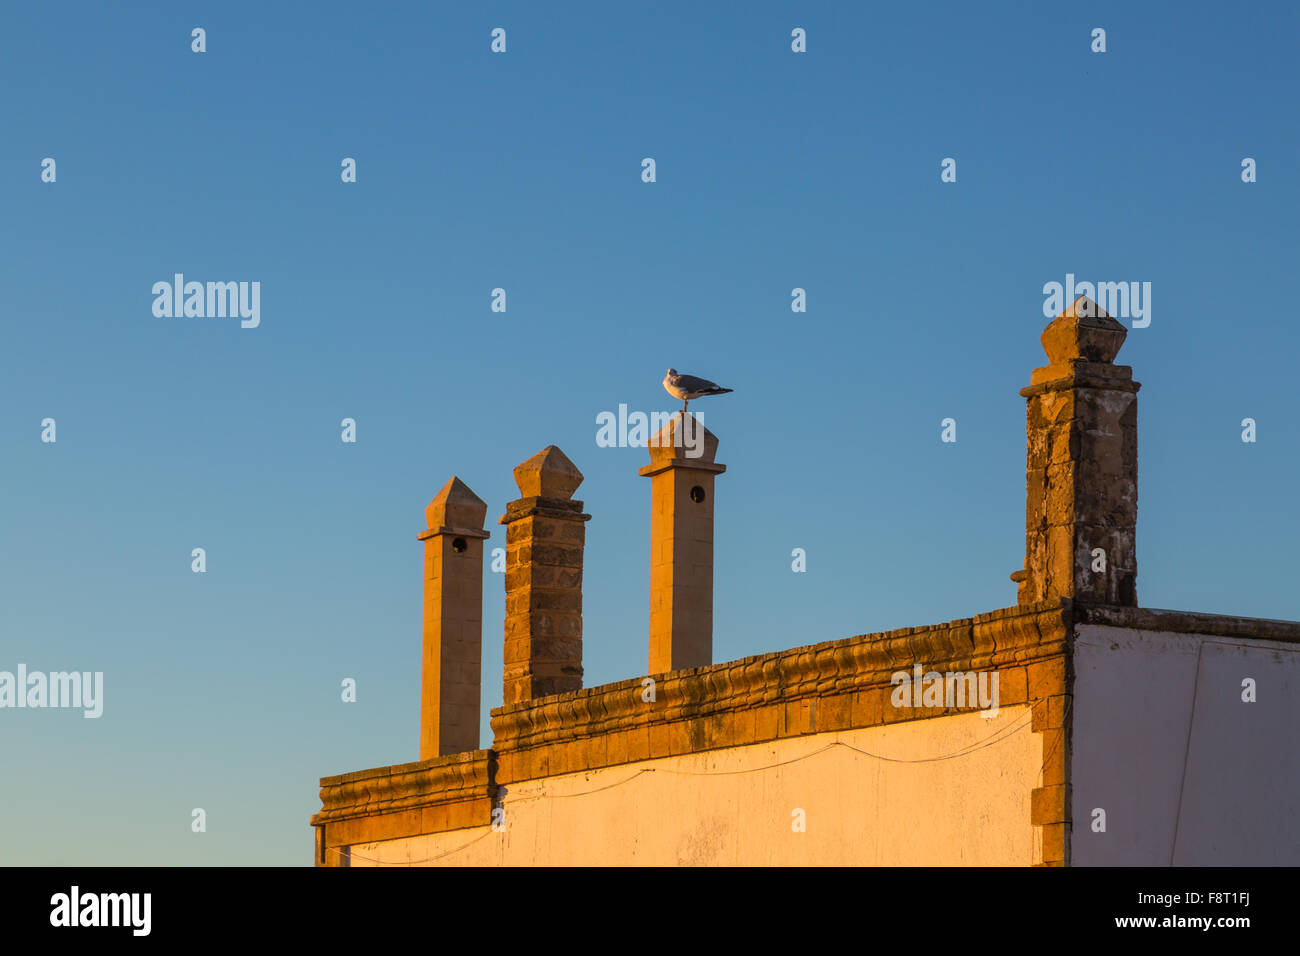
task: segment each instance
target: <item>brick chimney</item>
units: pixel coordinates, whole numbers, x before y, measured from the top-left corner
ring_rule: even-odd
[[[1027,402],[1027,487],[1025,568],[1011,575],[1018,584],[1018,604],[1068,598],[1110,605],[1136,606],[1137,432],[1137,382],[1132,380],[1132,368],[1113,364],[1128,331],[1084,295],[1048,325],[1040,339],[1051,364],[1033,371],[1030,385],[1020,391]]]
[[[714,478],[727,467],[714,461],[719,440],[694,416],[679,411],[649,443],[650,464],[639,469],[638,474],[651,478],[652,518],[648,673],[652,674],[712,664],[714,506]]]
[[[423,646],[420,760],[479,748],[483,541],[491,535],[483,529],[487,506],[458,478],[453,476],[426,508],[427,529],[418,536],[425,544],[424,569]]]
[[[558,447],[551,445],[515,468],[513,473],[522,497],[509,503],[499,523],[507,526],[505,649],[504,654],[504,703],[508,705],[550,695],[579,690],[582,686],[582,579],[586,521],[592,516],[582,513],[583,502],[570,500],[584,476]]]

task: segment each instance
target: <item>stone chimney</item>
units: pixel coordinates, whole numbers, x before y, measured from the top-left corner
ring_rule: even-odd
[[[483,528],[487,505],[458,478],[453,476],[426,508],[427,529],[417,537],[425,543],[424,572],[423,645],[420,759],[475,750],[479,747],[483,549],[483,540],[490,536]]]
[[[570,499],[583,480],[583,475],[558,447],[551,445],[515,468],[513,473],[522,497],[510,503],[498,522],[507,526],[505,647],[504,654],[504,701],[505,705],[582,689],[582,579],[586,521],[592,516],[582,513],[583,502]]]
[[[1027,487],[1025,568],[1011,575],[1018,584],[1018,604],[1068,598],[1108,605],[1136,606],[1137,432],[1137,382],[1133,381],[1131,367],[1112,364],[1128,333],[1124,327],[1084,295],[1048,325],[1040,339],[1051,364],[1033,371],[1030,385],[1020,391],[1027,400]]]
[[[727,467],[714,461],[719,440],[694,416],[679,411],[652,440],[649,446],[650,464],[639,469],[639,474],[652,479],[651,563],[648,673],[652,674],[712,664],[714,507],[714,478]]]

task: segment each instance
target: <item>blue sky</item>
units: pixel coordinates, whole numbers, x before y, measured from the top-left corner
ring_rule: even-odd
[[[487,501],[494,548],[516,464],[553,442],[586,474],[585,669],[589,686],[645,671],[650,503],[645,449],[596,446],[600,411],[673,409],[659,383],[668,365],[733,386],[734,394],[698,403],[729,471],[717,481],[715,659],[725,659],[1012,606],[1024,545],[1024,387],[1042,356],[1043,284],[1066,279],[1152,282],[1151,325],[1131,332],[1120,357],[1139,379],[1139,600],[1142,605],[1300,620],[1293,542],[1300,537],[1294,303],[1299,146],[1294,6],[748,3],[743,10],[696,4],[151,4],[58,4],[8,5],[0,19],[0,448],[0,669],[104,671],[104,717],[54,710],[0,711],[0,864],[309,864],[319,776],[418,758],[422,508],[453,473]],[[261,282],[261,321],[154,318],[151,285],[180,271],[193,280]],[[501,693],[502,577],[485,575],[483,744]],[[507,29],[507,53],[489,52],[492,28]],[[792,28],[807,29],[808,53],[790,52]],[[1241,182],[1242,157],[1258,161],[1258,183]],[[340,702],[342,678],[357,679],[358,702]],[[958,442],[939,442],[944,417],[957,419]],[[1107,53],[1090,52],[1092,28],[1107,29]],[[342,158],[357,159],[357,183],[340,182]],[[939,182],[944,157],[957,159],[957,183]],[[207,29],[207,53],[190,52],[193,27]],[[190,572],[193,547],[207,549],[207,573]],[[791,313],[792,288],[807,289],[807,313]],[[340,442],[342,418],[357,420],[357,443]],[[508,312],[489,311],[495,287],[507,289]],[[1241,442],[1242,418],[1257,420],[1258,442]],[[207,833],[190,832],[193,807],[207,811]],[[657,183],[641,182],[642,158],[656,159]],[[807,550],[807,573],[791,573],[794,547]],[[57,182],[41,182],[42,158],[57,160]],[[57,420],[57,443],[40,442],[45,417]]]

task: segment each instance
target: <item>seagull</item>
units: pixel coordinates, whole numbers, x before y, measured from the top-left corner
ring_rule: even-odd
[[[669,368],[662,384],[667,392],[674,397],[683,399],[683,413],[686,413],[689,400],[696,399],[704,396],[725,394],[734,390],[722,387],[711,381],[690,375],[680,374],[673,368]]]

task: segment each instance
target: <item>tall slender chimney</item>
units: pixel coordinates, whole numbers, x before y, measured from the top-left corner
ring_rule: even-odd
[[[570,500],[584,476],[558,447],[551,445],[514,468],[514,476],[522,497],[509,503],[499,522],[507,526],[505,649],[504,654],[504,704],[509,704],[582,689],[582,579],[586,521],[592,516],[582,513],[583,502]]]
[[[422,686],[420,759],[479,749],[483,543],[490,535],[483,528],[487,506],[460,479],[453,476],[426,508],[427,529],[417,537],[425,543]]]
[[[651,477],[652,519],[648,674],[712,664],[714,505],[714,478],[727,469],[714,461],[719,440],[694,416],[679,411],[650,442],[650,464],[639,469],[639,475]]]
[[[1018,603],[1024,605],[1063,597],[1110,605],[1136,606],[1137,434],[1137,384],[1129,367],[1112,364],[1128,333],[1123,326],[1083,295],[1047,326],[1040,339],[1051,364],[1033,371],[1030,385],[1020,391],[1027,400],[1027,484],[1025,568],[1011,576],[1019,583]]]

